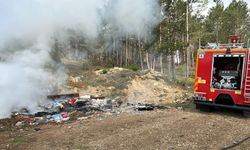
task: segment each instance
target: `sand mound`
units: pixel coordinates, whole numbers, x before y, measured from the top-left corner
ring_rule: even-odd
[[[182,103],[187,101],[187,99],[190,99],[191,95],[186,91],[180,88],[173,86],[167,84],[164,80],[159,77],[159,74],[151,73],[147,73],[146,75],[140,76],[136,76],[130,83],[128,87],[127,95],[128,97],[128,102],[133,103],[148,103],[161,104],[178,103]]]

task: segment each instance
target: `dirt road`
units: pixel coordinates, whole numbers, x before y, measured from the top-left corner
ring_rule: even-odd
[[[174,149],[221,149],[236,143],[250,136],[250,119],[246,119],[235,113],[220,112],[208,113],[199,112],[194,110],[188,111],[172,108],[161,111],[114,114],[101,114],[86,120],[80,120],[70,123],[55,125],[47,125],[39,126],[39,131],[34,130],[35,127],[24,129],[19,129],[11,131],[4,131],[0,132],[0,136],[1,140],[0,145],[0,149],[73,149],[107,149],[111,150],[124,149],[149,149],[147,150],[156,149]],[[250,149],[250,140],[246,139],[244,142],[232,149]]]

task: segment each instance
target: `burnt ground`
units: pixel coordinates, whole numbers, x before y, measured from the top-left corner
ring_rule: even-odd
[[[193,109],[181,110],[174,108],[170,108],[170,109],[146,112],[135,112],[116,114],[97,114],[86,120],[78,120],[73,122],[60,124],[49,124],[19,129],[17,128],[0,132],[0,149],[101,149],[108,149],[112,150],[123,149],[176,149],[221,149],[236,144],[236,147],[231,149],[250,149],[250,140],[245,138],[250,137],[250,120],[242,117],[239,113],[230,111],[218,111],[210,113],[200,112]],[[237,143],[242,141],[242,143],[237,144]],[[39,131],[34,131],[39,129]]]

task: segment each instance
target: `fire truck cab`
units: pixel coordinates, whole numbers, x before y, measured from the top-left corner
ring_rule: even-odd
[[[206,46],[199,49],[197,53],[196,68],[196,73],[194,87],[194,102],[198,109],[202,109],[209,110],[215,107],[223,107],[237,109],[246,111],[250,111],[250,52],[247,45],[239,42],[240,40],[239,36],[232,35],[234,36],[230,36],[229,44],[222,44],[210,43]]]

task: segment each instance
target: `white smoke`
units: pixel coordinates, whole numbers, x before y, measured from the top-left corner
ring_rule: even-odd
[[[21,50],[6,58],[4,63],[0,63],[0,68],[1,72],[0,77],[0,87],[1,91],[0,100],[0,106],[1,110],[0,113],[0,117],[5,117],[9,116],[11,111],[17,111],[22,108],[28,108],[32,113],[37,109],[37,105],[39,101],[46,99],[46,95],[48,94],[48,90],[52,90],[52,85],[61,84],[56,81],[62,81],[65,77],[65,73],[59,69],[53,72],[45,69],[45,63],[52,63],[51,58],[50,60],[49,54],[50,48],[46,45],[42,45],[38,44],[28,49]]]
[[[53,87],[52,83],[62,82],[65,78],[65,74],[60,67],[53,71],[46,69],[46,65],[54,63],[50,56],[51,48],[50,40],[55,31],[57,32],[61,29],[74,29],[81,30],[87,38],[94,40],[104,27],[103,21],[111,25],[119,31],[120,36],[126,36],[126,34],[130,34],[134,35],[148,33],[158,24],[160,19],[159,15],[160,7],[157,0],[21,0],[0,0],[0,71],[0,118],[9,116],[12,111],[25,107],[32,111],[36,111],[37,102],[46,98],[49,89]],[[1,63],[1,57],[4,57],[4,61]],[[17,38],[16,43],[12,40]],[[12,43],[8,41],[11,39]]]
[[[129,34],[133,34],[137,35],[139,33],[144,33],[149,32],[151,31],[153,27],[159,23],[160,8],[157,0],[113,0],[111,4],[110,4],[112,9],[109,10],[110,15],[105,15],[111,18],[109,21],[113,22],[114,25],[121,31],[123,35]]]

